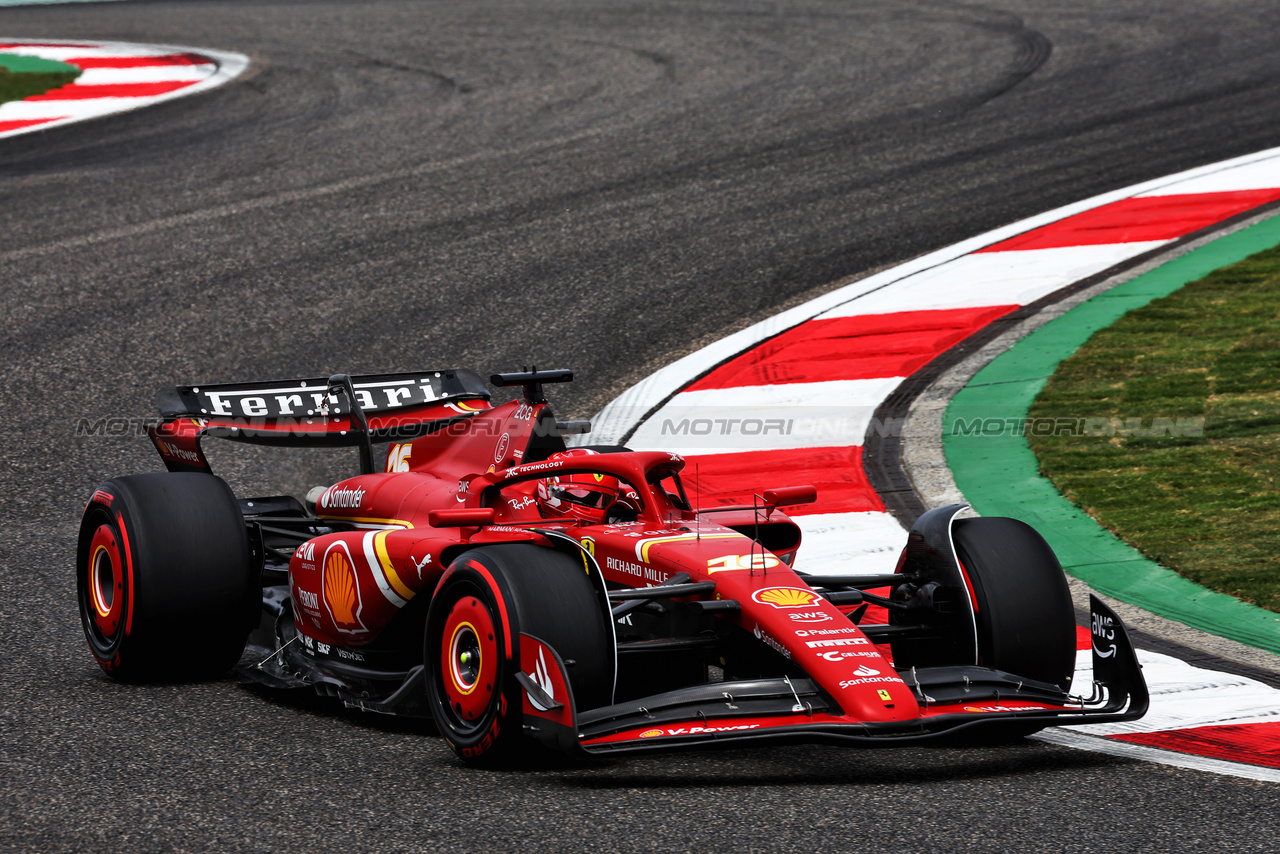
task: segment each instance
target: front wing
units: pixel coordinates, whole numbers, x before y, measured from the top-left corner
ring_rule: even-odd
[[[976,733],[1027,732],[1042,726],[1112,722],[1140,718],[1147,710],[1150,697],[1131,643],[1118,616],[1095,596],[1090,599],[1094,683],[1089,696],[1072,696],[1053,686],[983,667],[939,667],[911,670],[900,674],[916,695],[922,712],[915,719],[891,722],[865,722],[849,717],[812,680],[784,678],[700,685],[598,709],[576,711],[564,664],[552,648],[532,636],[522,635],[522,662],[535,662],[518,678],[524,690],[524,727],[527,735],[551,747],[583,756],[716,745],[773,742],[831,743],[852,746],[890,746],[931,741],[967,731]]]

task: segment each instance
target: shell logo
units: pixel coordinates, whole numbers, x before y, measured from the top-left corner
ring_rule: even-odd
[[[330,549],[325,559],[322,586],[323,599],[336,626],[339,630],[352,633],[368,631],[359,618],[361,605],[356,574],[350,558],[340,544]]]
[[[649,738],[663,735],[663,732],[661,730],[653,729],[640,733],[639,738]]]
[[[755,592],[752,597],[753,601],[780,609],[808,607],[819,601],[820,597],[811,590],[789,587],[774,587],[760,590]]]

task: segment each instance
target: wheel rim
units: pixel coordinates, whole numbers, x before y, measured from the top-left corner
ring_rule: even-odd
[[[104,524],[97,528],[90,543],[88,563],[86,569],[87,610],[93,625],[105,640],[113,637],[119,628],[125,602],[124,583],[124,569],[117,538],[112,526]]]
[[[498,667],[498,652],[493,618],[485,604],[475,596],[467,596],[457,600],[452,606],[445,620],[441,653],[441,667],[445,699],[452,715],[465,725],[477,724],[483,718],[493,697]]]

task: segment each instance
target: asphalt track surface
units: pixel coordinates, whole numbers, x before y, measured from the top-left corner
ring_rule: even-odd
[[[575,368],[580,380],[552,391],[560,416],[584,417],[645,374],[709,341],[854,276],[1085,196],[1280,143],[1280,36],[1271,2],[1029,2],[984,6],[938,3],[254,2],[137,2],[0,9],[3,36],[173,43],[245,52],[255,61],[248,75],[216,91],[111,119],[0,141],[0,283],[7,322],[0,336],[4,539],[0,544],[0,850],[826,851],[1070,851],[1265,850],[1280,829],[1276,787],[1027,742],[999,748],[852,751],[816,746],[690,753],[512,774],[464,770],[429,728],[342,712],[318,701],[283,699],[233,683],[118,687],[89,660],[75,612],[72,564],[77,515],[93,486],[109,476],[161,468],[145,437],[76,437],[77,418],[148,416],[161,384],[459,365],[486,371],[528,364]],[[214,451],[213,463],[239,491],[302,491],[353,466],[349,458]]]

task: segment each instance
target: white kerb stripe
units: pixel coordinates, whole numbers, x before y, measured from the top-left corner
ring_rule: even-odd
[[[889,288],[853,300],[820,315],[818,319],[922,310],[940,310],[1005,305],[1024,305],[1168,242],[1164,241],[1137,242],[972,254],[910,277]]]
[[[900,551],[906,545],[907,531],[887,512],[849,512],[792,516],[792,520],[802,529],[802,541],[797,556],[795,569],[815,575],[836,574],[875,575],[893,573]]]
[[[179,65],[145,66],[133,68],[91,68],[84,71],[73,81],[77,85],[105,85],[185,81],[196,82],[207,77],[216,70],[216,65],[211,62],[203,65]]]
[[[0,105],[0,121],[43,119],[57,117],[87,118],[144,106],[155,100],[150,97],[136,98],[104,98],[73,100],[13,101]]]
[[[1275,188],[1280,187],[1280,157],[1274,156],[1254,162],[1230,167],[1213,173],[1183,180],[1143,193],[1143,197],[1184,194],[1231,192]]]
[[[876,407],[902,380],[901,376],[887,378],[815,382],[700,390],[678,394],[638,429],[628,444],[634,449],[657,449],[692,455],[795,448],[860,446]]]

